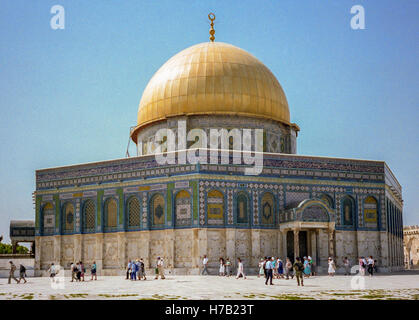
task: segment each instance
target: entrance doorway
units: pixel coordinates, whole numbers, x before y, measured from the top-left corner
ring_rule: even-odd
[[[293,231],[288,231],[287,234],[286,238],[287,250],[287,256],[291,261],[293,264],[294,260],[294,236]]]
[[[309,255],[308,250],[307,235],[307,231],[300,231],[298,237],[299,235],[299,255],[301,258]]]

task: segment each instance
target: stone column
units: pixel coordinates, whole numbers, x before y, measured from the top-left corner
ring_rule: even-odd
[[[41,247],[42,237],[36,235],[34,244],[35,246],[35,260],[34,269],[35,276],[41,276]]]
[[[234,264],[236,260],[236,250],[235,246],[236,236],[236,230],[234,229],[229,228],[227,229],[226,230],[226,255],[230,260],[231,264]]]
[[[118,264],[120,268],[125,269],[126,261],[126,243],[125,232],[121,232],[117,234],[118,248]]]
[[[310,230],[311,248],[311,255],[313,262],[313,263],[317,265],[317,234],[316,230],[312,230],[311,232]]]
[[[298,228],[294,228],[293,230],[294,234],[294,261],[298,256],[299,258],[299,230]]]
[[[61,266],[61,236],[59,235],[55,235],[53,238],[54,247],[53,250],[53,259],[55,263]],[[65,267],[64,265],[63,267]]]
[[[103,244],[103,233],[98,233],[94,236],[96,236],[95,256],[95,260],[97,265],[97,270],[101,272],[102,272],[103,268],[103,249],[104,251]],[[75,261],[77,261],[76,258]],[[100,274],[103,275],[103,274],[104,273]]]
[[[252,243],[251,250],[251,261],[248,262],[248,268],[251,269],[255,266],[257,266],[261,255],[262,255],[261,248],[260,234],[260,230],[252,229],[250,230],[251,234],[251,239]]]
[[[336,258],[335,253],[334,236],[335,236],[334,232],[335,233],[333,229],[329,229],[328,232],[328,239],[329,237],[328,246],[329,250],[328,251],[329,256],[330,256],[334,259]]]
[[[165,250],[167,262],[166,263],[166,267],[169,269],[174,269],[175,249],[174,229],[166,229],[165,232]]]

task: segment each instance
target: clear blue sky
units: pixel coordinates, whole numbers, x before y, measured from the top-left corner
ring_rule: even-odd
[[[0,135],[1,142],[0,165],[0,233],[8,239],[9,219],[35,219],[31,195],[35,188],[35,169],[125,157],[129,127],[135,124],[138,105],[143,90],[154,72],[170,57],[186,47],[208,40],[208,12],[215,12],[216,40],[231,43],[252,53],[269,67],[283,86],[289,102],[292,120],[301,127],[298,143],[298,154],[385,160],[403,186],[405,224],[419,224],[418,128],[419,0],[326,0],[300,1],[290,0],[214,1],[136,0],[130,1],[56,0],[52,1],[2,0],[0,6]],[[359,3],[365,7],[366,29],[354,31],[350,27],[350,7]],[[52,30],[50,26],[51,8],[55,3],[65,7],[65,30]]]

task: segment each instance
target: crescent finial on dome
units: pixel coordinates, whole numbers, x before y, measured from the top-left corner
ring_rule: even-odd
[[[211,42],[214,42],[215,38],[214,34],[215,34],[214,26],[215,14],[211,12],[211,13],[208,14],[208,17],[211,22],[211,24],[210,22],[211,28],[209,32],[210,34],[210,38]]]

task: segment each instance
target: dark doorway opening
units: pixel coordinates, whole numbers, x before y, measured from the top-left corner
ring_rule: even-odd
[[[287,257],[292,261],[290,262],[294,262],[294,236],[293,231],[288,231],[287,234]]]
[[[305,256],[308,256],[307,236],[307,231],[300,231],[299,234],[299,255],[301,258]]]

